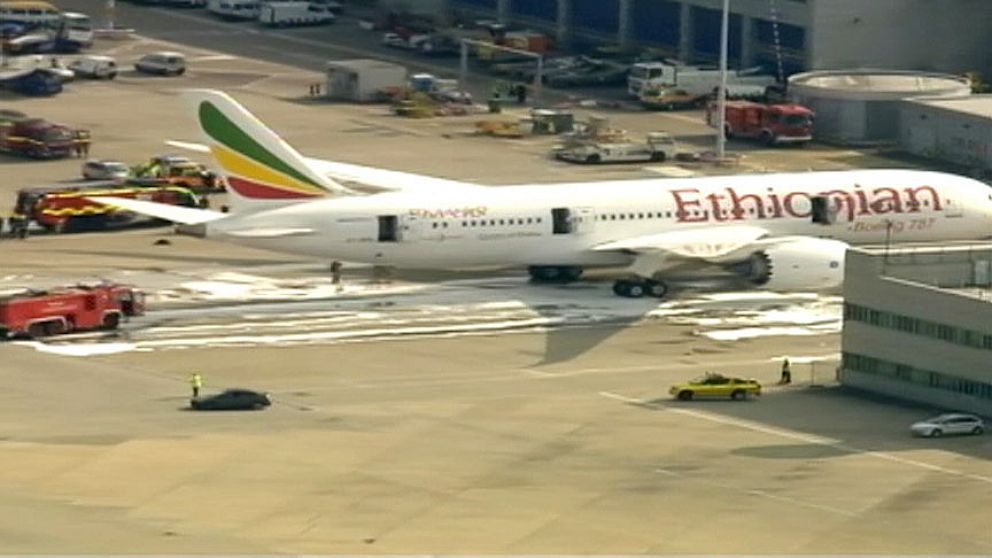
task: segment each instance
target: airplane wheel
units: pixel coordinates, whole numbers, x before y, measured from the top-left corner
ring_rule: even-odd
[[[648,280],[645,284],[648,296],[660,299],[665,297],[669,290],[667,284],[661,281]]]
[[[575,281],[579,279],[583,272],[582,268],[578,267],[567,266],[560,268],[560,272],[562,280],[566,282],[571,282]]]
[[[645,284],[639,281],[627,280],[619,280],[615,282],[613,287],[614,293],[620,296],[628,298],[641,298],[646,294],[647,290]]]
[[[557,281],[560,277],[560,269],[553,266],[533,266],[528,269],[531,278],[536,282],[541,282],[543,283]]]
[[[627,296],[631,298],[640,298],[645,295],[646,291],[644,284],[637,282],[630,282],[627,288]]]

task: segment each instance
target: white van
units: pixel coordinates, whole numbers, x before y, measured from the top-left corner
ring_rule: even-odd
[[[257,0],[209,0],[207,7],[208,11],[224,19],[235,20],[239,19],[248,20],[254,20],[258,19],[260,11],[260,2]]]
[[[186,62],[183,54],[175,52],[156,52],[144,56],[134,65],[137,71],[145,73],[158,74],[166,76],[171,75],[182,75],[186,69]]]
[[[333,22],[336,17],[326,7],[300,1],[281,1],[262,3],[258,20],[261,24],[269,26],[294,26],[327,24]]]
[[[118,70],[116,62],[112,57],[100,55],[87,55],[79,58],[70,63],[68,67],[74,72],[76,76],[98,79],[113,79],[117,76]]]

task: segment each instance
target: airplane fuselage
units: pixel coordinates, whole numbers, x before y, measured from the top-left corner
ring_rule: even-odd
[[[964,177],[933,172],[898,170],[863,170],[675,179],[657,179],[495,187],[430,197],[400,193],[320,199],[209,223],[208,235],[229,236],[226,240],[323,259],[333,259],[410,268],[454,268],[529,265],[593,266],[626,265],[633,257],[620,251],[595,251],[594,247],[618,240],[703,227],[713,229],[743,225],[765,229],[769,236],[799,236],[833,239],[856,245],[861,244],[973,240],[992,237],[992,188]],[[241,236],[240,231],[265,228],[302,230],[306,233],[267,237]]]

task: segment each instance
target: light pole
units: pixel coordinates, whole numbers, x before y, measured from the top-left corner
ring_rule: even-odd
[[[720,85],[717,94],[717,105],[718,117],[716,154],[719,161],[725,158],[726,126],[727,66],[729,35],[729,8],[730,0],[723,0],[723,6],[721,26],[720,51],[719,69],[720,71]]]

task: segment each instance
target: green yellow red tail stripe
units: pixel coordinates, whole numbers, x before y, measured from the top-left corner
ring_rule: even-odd
[[[215,159],[224,170],[229,187],[242,197],[264,200],[301,199],[324,196],[340,187],[328,178],[312,171],[303,157],[277,135],[227,95],[221,92],[200,90],[187,93],[194,100],[199,124],[210,141],[210,150]]]

